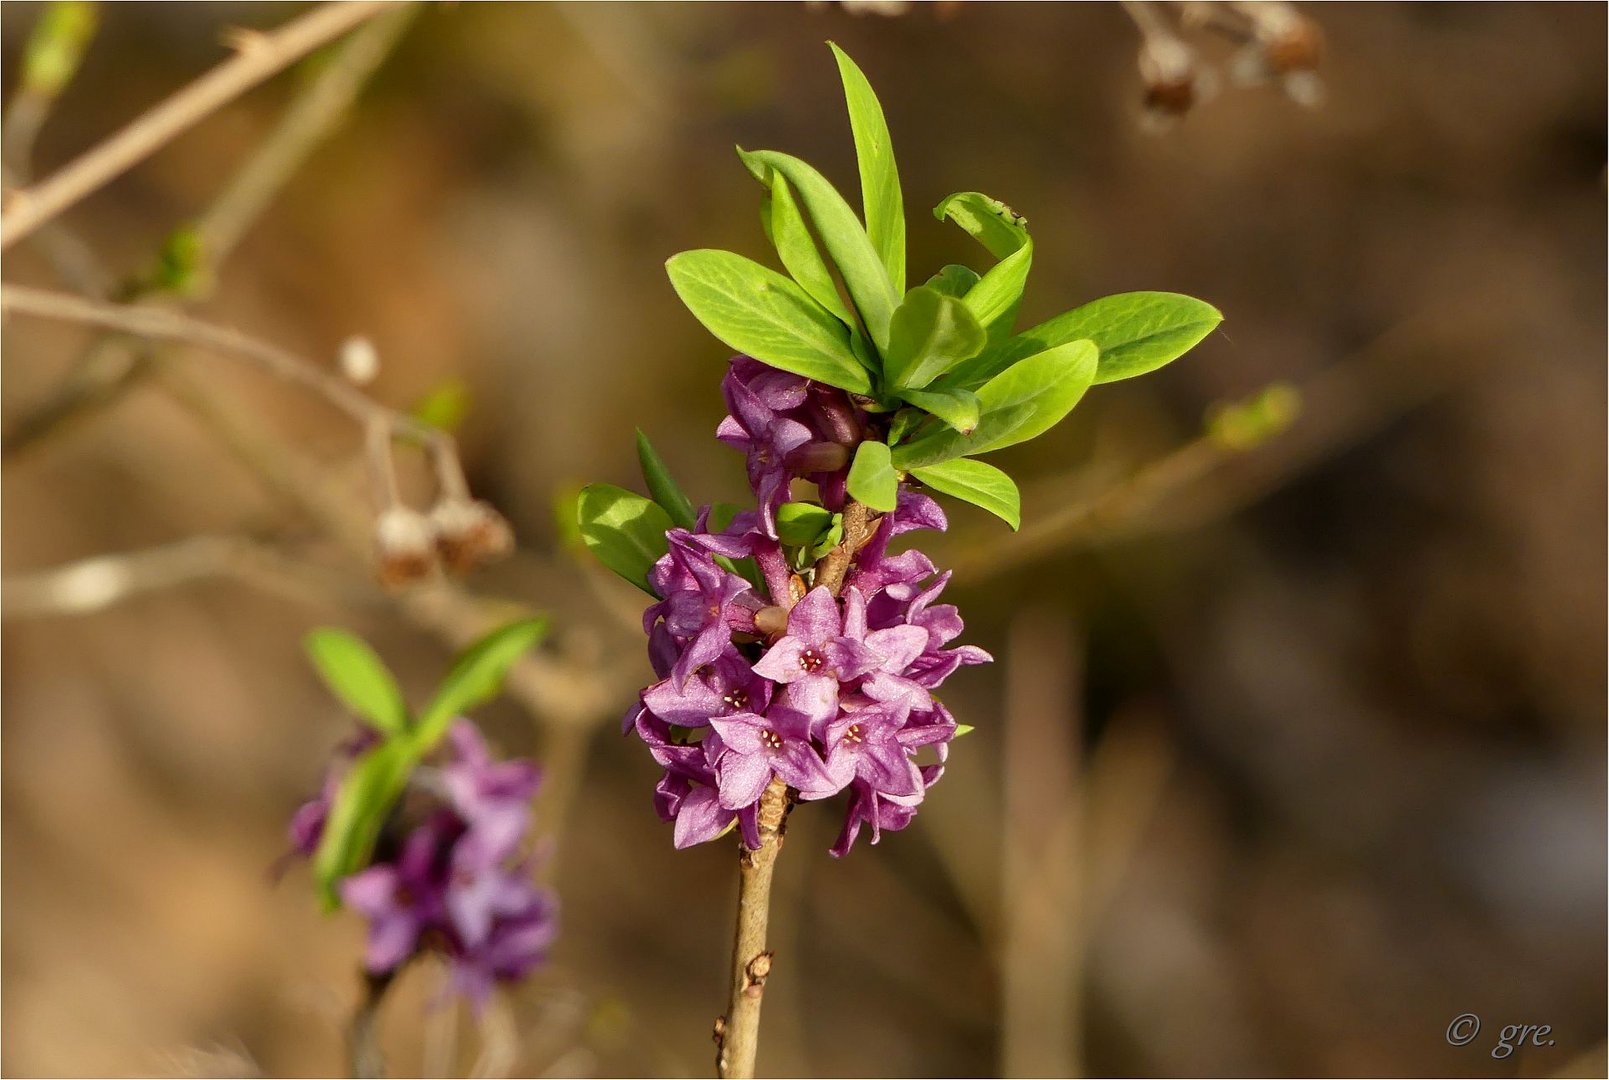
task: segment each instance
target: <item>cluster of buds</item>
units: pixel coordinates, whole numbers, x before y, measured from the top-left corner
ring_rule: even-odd
[[[428,577],[439,569],[455,574],[462,574],[513,550],[513,535],[507,520],[487,503],[463,497],[448,497],[440,501],[428,514],[399,504],[386,509],[377,519],[374,532],[380,579],[388,586],[400,586]]]
[[[1186,31],[1212,32],[1235,43],[1239,48],[1230,64],[1230,76],[1240,85],[1276,84],[1289,98],[1304,106],[1315,106],[1322,100],[1322,85],[1316,73],[1322,52],[1323,35],[1316,23],[1296,11],[1291,4],[1271,1],[1259,3],[1200,2],[1171,5],[1139,1],[1125,6],[1143,37],[1137,64],[1144,84],[1143,103],[1149,121],[1163,124],[1180,117],[1217,92],[1217,73],[1200,61],[1198,50],[1183,36]],[[1180,12],[1176,23],[1164,13],[1173,6]]]
[[[339,882],[341,901],[370,922],[365,964],[371,978],[389,978],[413,958],[430,952],[446,959],[453,988],[479,1006],[496,983],[520,979],[543,960],[555,935],[557,906],[553,893],[534,884],[527,840],[531,822],[530,800],[540,783],[537,768],[525,760],[493,761],[475,725],[461,717],[451,726],[436,763],[418,766],[410,775],[408,791],[387,819],[369,865]],[[304,804],[293,816],[289,830],[294,853],[310,857],[318,848],[343,778],[355,760],[378,740],[366,729],[339,749],[320,795]]]
[[[669,550],[650,571],[649,582],[660,600],[645,610],[644,626],[658,682],[646,687],[624,721],[625,732],[639,735],[665,771],[655,794],[660,817],[674,822],[677,848],[708,841],[736,827],[748,848],[760,847],[759,804],[768,786],[780,781],[800,801],[849,794],[844,826],[832,853],[843,856],[868,824],[874,844],[884,829],[903,829],[944,767],[949,743],[961,729],[933,692],[957,668],[991,659],[975,646],[948,647],[964,628],[954,606],[936,602],[949,580],[919,549],[890,553],[890,541],[912,530],[946,528],[944,513],[926,494],[902,488],[895,511],[866,520],[811,566],[782,540],[777,518],[797,479],[813,482],[825,511],[850,510],[845,485],[855,444],[876,435],[876,420],[843,392],[738,356],[722,384],[730,412],[717,429],[717,438],[743,451],[758,508],[737,513],[724,528],[712,528],[710,507],[701,510],[695,528],[669,531]],[[738,557],[753,558],[764,587],[728,569]]]

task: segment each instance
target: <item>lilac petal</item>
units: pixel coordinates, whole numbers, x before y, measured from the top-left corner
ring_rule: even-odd
[[[731,628],[723,622],[716,622],[704,628],[688,646],[672,670],[672,677],[678,685],[684,687],[694,672],[717,658],[731,642]]]
[[[476,769],[487,768],[490,764],[490,756],[486,746],[476,726],[466,718],[457,718],[448,731],[448,740],[455,757],[464,764]]]
[[[734,810],[756,803],[770,780],[772,773],[771,759],[768,755],[733,753],[723,757],[718,773],[719,800],[722,807]]]
[[[812,590],[790,610],[788,618],[788,636],[797,638],[809,645],[820,645],[832,638],[840,636],[842,631],[842,618],[836,601],[826,586],[818,586]]]
[[[725,717],[711,716],[710,724],[720,736],[723,743],[735,753],[747,755],[764,753],[768,746],[763,736],[770,729],[764,718],[752,713],[735,713]]]
[[[869,697],[881,703],[901,706],[910,711],[922,711],[932,707],[933,702],[928,689],[919,682],[880,671],[872,673],[861,685],[861,690]]]
[[[866,598],[859,588],[851,585],[844,590],[844,609],[842,629],[842,637],[857,641],[864,640],[867,635],[867,619]]]
[[[380,974],[394,970],[411,956],[418,944],[420,924],[408,915],[399,913],[381,916],[371,923],[365,955],[365,966],[372,974]]]
[[[782,683],[790,683],[806,677],[807,673],[801,663],[801,657],[810,644],[791,634],[777,641],[753,667],[754,673],[766,679]]]
[[[675,820],[673,845],[679,850],[718,838],[731,824],[736,816],[735,812],[720,805],[717,791],[712,787],[698,786],[691,789],[682,801]]]
[[[834,718],[838,711],[839,683],[835,677],[819,675],[803,675],[799,679],[787,685],[782,699],[783,705],[789,714],[802,719],[807,730],[813,732]]]
[[[785,742],[784,747],[780,754],[774,755],[772,763],[776,775],[790,786],[798,790],[802,799],[810,800],[830,797],[842,789],[842,785],[835,784],[815,750],[804,740],[790,740]]]
[[[840,638],[825,644],[821,651],[826,660],[828,670],[834,671],[839,679],[849,680],[884,666],[882,654],[870,645],[845,638]]]
[[[893,674],[900,674],[916,660],[928,646],[928,633],[921,628],[907,625],[874,631],[866,636],[866,644],[882,655],[883,661],[879,666],[880,670]]]
[[[348,907],[366,916],[377,917],[394,906],[394,899],[398,883],[398,873],[392,865],[378,864],[342,879],[338,887],[343,903]]]
[[[744,844],[749,850],[756,850],[761,846],[761,842],[758,826],[758,813],[757,806],[749,806],[738,811],[738,819],[741,837]]]
[[[648,687],[642,694],[643,705],[662,720],[684,727],[698,727],[707,724],[709,718],[723,711],[724,705],[721,695],[704,679],[691,679],[684,689],[678,690],[670,679]]]

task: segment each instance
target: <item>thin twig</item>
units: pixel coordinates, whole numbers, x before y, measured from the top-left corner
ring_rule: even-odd
[[[197,220],[195,228],[200,241],[193,276],[197,288],[213,288],[235,246],[277,193],[346,116],[355,97],[418,10],[414,4],[397,8],[352,35],[291,103],[276,126]],[[96,410],[113,404],[154,370],[154,349],[107,333],[86,347],[65,383],[40,406],[24,414],[6,430],[0,451],[6,457],[31,447]],[[61,222],[50,222],[34,236],[65,281],[79,292],[101,300],[110,296],[109,276],[98,266],[86,246],[61,228]],[[124,300],[148,300],[160,291],[153,282],[131,282],[124,290]]]
[[[283,349],[224,327],[207,323],[176,312],[149,307],[109,304],[79,299],[70,295],[8,284],[0,289],[0,311],[87,325],[149,339],[176,342],[200,347],[217,354],[238,357],[277,377],[304,386],[359,423],[365,429],[379,424],[394,435],[406,436],[425,445],[444,494],[459,494],[467,488],[451,437],[436,428],[375,402],[336,374]]]
[[[271,33],[251,36],[236,54],[32,188],[12,193],[0,222],[0,250],[22,238],[147,157],[223,105],[309,53],[392,6],[387,0],[347,0],[323,5]]]
[[[722,1078],[752,1078],[755,1074],[761,1008],[765,986],[772,969],[773,955],[766,947],[772,881],[790,801],[785,782],[774,776],[761,797],[757,810],[761,843],[758,849],[740,851],[739,897],[732,958],[731,987],[727,1013],[716,1021],[717,1075]]]
[[[393,973],[378,975],[365,972],[362,977],[363,993],[353,1012],[348,1032],[349,1067],[352,1076],[358,1080],[376,1080],[385,1076],[385,1061],[378,1043],[377,1030],[379,1009],[393,978]]]

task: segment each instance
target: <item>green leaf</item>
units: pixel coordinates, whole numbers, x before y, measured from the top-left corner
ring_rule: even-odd
[[[810,551],[810,560],[817,563],[842,541],[843,535],[842,513],[834,513],[829,526]]]
[[[1107,383],[1148,373],[1177,359],[1207,336],[1222,320],[1222,313],[1207,303],[1181,294],[1165,292],[1130,292],[1098,299],[1055,317],[1020,334],[999,357],[991,358],[992,371],[982,373],[985,377],[1035,353],[1077,339],[1091,339],[1101,351],[1096,384]]]
[[[304,640],[305,651],[328,687],[344,704],[382,733],[395,734],[405,731],[409,724],[408,710],[402,694],[390,672],[371,647],[357,636],[336,628],[320,628],[309,633]]]
[[[659,506],[664,509],[674,524],[683,528],[692,529],[696,524],[696,512],[691,502],[676,482],[644,433],[639,428],[636,432],[637,448],[642,474],[652,496]]]
[[[986,453],[1034,438],[1062,419],[1076,405],[1091,384],[1098,361],[1098,351],[1090,341],[1077,341],[1050,349],[1019,362],[982,386],[977,393],[982,408],[978,425],[969,436],[945,428],[926,433],[896,448],[893,461],[898,468],[907,470],[968,455]]]
[[[811,298],[849,327],[854,321],[844,304],[830,270],[822,257],[786,180],[780,173],[773,171],[770,178],[771,192],[763,202],[768,225],[767,233],[786,269]]]
[[[428,753],[446,732],[453,719],[496,696],[509,670],[522,653],[535,645],[547,633],[547,618],[538,616],[519,620],[493,630],[460,653],[429,704],[422,712],[410,740],[411,748],[420,756]]]
[[[368,863],[386,816],[404,789],[407,777],[417,757],[404,741],[391,741],[375,747],[355,761],[341,782],[331,806],[312,863],[313,876],[326,910],[332,910],[340,906],[336,884]]]
[[[836,44],[829,42],[841,75],[856,148],[867,234],[885,269],[896,296],[904,292],[906,227],[901,189],[884,112],[869,82],[858,66]]]
[[[972,732],[976,728],[972,725],[966,724],[957,724],[956,728],[952,736],[952,741]]]
[[[680,298],[705,327],[728,346],[778,368],[856,393],[868,393],[872,387],[866,371],[853,355],[847,328],[790,280],[736,253],[704,249],[680,253],[667,261],[667,271]]]
[[[887,443],[892,447],[898,444],[927,419],[927,413],[917,408],[906,408],[896,411],[890,423]]]
[[[884,365],[885,376],[891,386],[897,389],[924,387],[935,378],[978,353],[986,342],[985,333],[964,301],[925,286],[911,290],[893,314]]]
[[[977,395],[970,391],[955,387],[935,388],[925,390],[906,390],[898,392],[903,399],[938,417],[952,428],[964,434],[972,432],[979,422],[981,405]]]
[[[653,596],[647,577],[652,565],[668,551],[666,532],[675,525],[665,510],[655,503],[633,492],[609,484],[593,484],[584,488],[578,501],[577,515],[583,542],[605,566]]]
[[[1005,341],[1010,334],[1025,288],[1032,262],[1033,245],[1026,226],[1026,220],[999,201],[976,192],[952,194],[935,208],[935,216],[941,220],[950,218],[982,243],[1000,260],[965,295],[965,302],[987,334],[990,347]]]
[[[927,281],[927,286],[947,295],[962,298],[980,280],[980,276],[968,267],[956,264],[949,264]]]
[[[458,429],[471,407],[471,394],[466,382],[460,378],[453,377],[444,381],[426,393],[410,410],[410,415],[421,422],[450,433]]]
[[[858,447],[847,478],[848,493],[855,499],[874,510],[889,512],[895,509],[897,501],[898,477],[891,464],[889,447],[884,442],[864,441]]]
[[[817,170],[797,158],[774,151],[747,152],[740,148],[737,152],[750,170],[769,184],[767,168],[781,173],[790,183],[845,284],[873,345],[881,353],[887,350],[890,319],[899,299],[877,252],[850,206]]]
[[[834,514],[822,507],[808,502],[787,502],[778,507],[775,516],[779,539],[785,544],[792,546],[814,545],[831,526]]]
[[[911,470],[912,475],[930,488],[980,507],[1001,518],[1015,531],[1021,525],[1020,495],[1016,485],[1005,472],[987,463],[967,458],[960,458]]]

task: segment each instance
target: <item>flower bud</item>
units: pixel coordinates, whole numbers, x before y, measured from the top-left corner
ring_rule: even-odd
[[[380,580],[389,587],[403,585],[427,576],[437,566],[436,543],[436,528],[429,517],[408,507],[394,506],[384,511],[376,522],[375,535]]]
[[[789,456],[788,462],[791,467],[801,474],[835,472],[849,464],[851,453],[850,448],[838,442],[815,442],[807,445]]]
[[[463,573],[509,553],[514,545],[512,531],[505,518],[485,502],[453,497],[433,507],[429,519],[435,530],[435,546],[446,568],[453,573]]]

